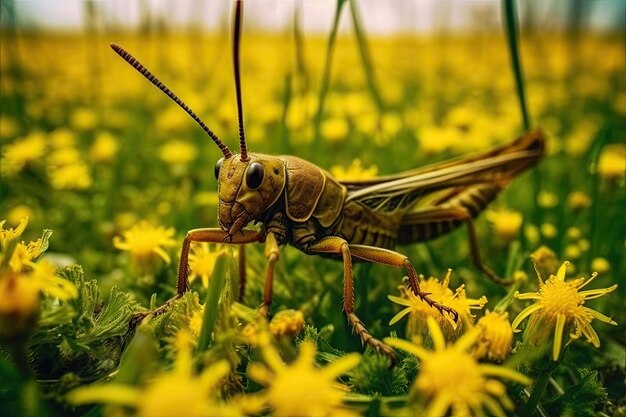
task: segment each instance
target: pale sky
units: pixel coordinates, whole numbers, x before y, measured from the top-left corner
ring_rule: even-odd
[[[499,26],[500,12],[500,0],[358,0],[359,7],[367,33],[416,32],[427,32],[443,25],[449,29],[462,28],[478,21]],[[218,29],[227,22],[229,0],[96,0],[95,4],[100,11],[104,24],[113,21],[120,25],[136,29],[140,20],[141,4],[147,4],[153,17],[162,19],[172,26],[187,27],[192,21],[210,30]],[[294,4],[300,4],[302,9],[302,23],[305,31],[327,33],[332,21],[336,0],[245,0],[246,27],[255,26],[273,30],[284,30],[290,26],[293,18]],[[83,27],[85,0],[14,0],[20,24],[48,29],[79,29]],[[582,0],[588,6],[586,19],[588,26],[596,28],[623,28],[626,11],[626,0]],[[570,1],[556,0],[523,0],[519,4],[531,2],[539,26],[553,28],[562,26],[568,16],[565,7]],[[342,29],[349,27],[349,19],[344,9]]]

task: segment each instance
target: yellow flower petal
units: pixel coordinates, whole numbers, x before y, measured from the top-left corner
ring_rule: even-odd
[[[566,318],[564,314],[558,314],[556,323],[554,340],[552,356],[555,361],[558,359],[561,349],[563,334]]]
[[[133,407],[137,405],[141,398],[140,391],[136,388],[131,386],[119,384],[103,384],[77,388],[66,395],[67,402],[75,405],[79,405],[93,403],[105,403]]]

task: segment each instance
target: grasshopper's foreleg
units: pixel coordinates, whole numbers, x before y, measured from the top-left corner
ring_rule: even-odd
[[[310,244],[306,249],[307,254],[334,254],[342,256],[344,272],[343,291],[343,308],[349,322],[353,329],[360,337],[363,343],[368,344],[377,351],[382,352],[394,361],[396,355],[393,349],[379,340],[372,336],[365,326],[355,313],[354,296],[354,283],[352,267],[351,248],[347,241],[339,237],[331,236]]]
[[[181,251],[178,270],[177,285],[177,293],[176,298],[182,296],[189,288],[189,282],[188,278],[189,272],[189,256],[190,246],[192,242],[199,242],[227,244],[243,244],[257,242],[260,240],[259,232],[250,230],[243,230],[239,233],[231,235],[219,228],[202,228],[188,231],[184,239]]]
[[[260,237],[257,231],[244,230],[240,233],[229,237],[228,233],[218,228],[191,229],[186,235],[182,245],[177,277],[177,292],[175,296],[153,311],[138,313],[132,317],[129,323],[130,333],[146,317],[150,315],[154,317],[162,314],[166,312],[172,302],[183,295],[189,288],[189,282],[188,278],[189,270],[189,253],[192,242],[222,243],[237,244],[245,244],[259,241]],[[225,242],[226,237],[233,238]],[[246,286],[244,281],[242,287]],[[245,281],[245,274],[243,278]]]

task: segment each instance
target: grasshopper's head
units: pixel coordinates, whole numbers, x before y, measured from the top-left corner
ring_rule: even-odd
[[[266,155],[248,153],[244,132],[239,63],[239,54],[242,24],[242,0],[234,0],[234,8],[232,24],[233,44],[233,62],[238,114],[240,153],[235,155],[202,121],[193,111],[131,55],[118,45],[111,44],[113,50],[180,106],[200,125],[222,152],[223,156],[216,164],[215,173],[218,183],[218,193],[219,197],[218,214],[219,226],[231,236],[253,220],[262,220],[264,212],[278,199],[285,185],[285,166],[279,158]]]
[[[282,160],[274,156],[250,153],[245,160],[240,153],[228,158],[224,157],[217,161],[215,168],[215,175],[218,182],[218,221],[221,228],[231,236],[238,232],[251,221],[262,221],[267,210],[278,200],[285,186],[285,166]]]

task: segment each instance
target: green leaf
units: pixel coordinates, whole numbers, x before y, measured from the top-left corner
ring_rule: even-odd
[[[83,343],[88,344],[98,340],[107,339],[124,334],[128,329],[128,323],[131,317],[138,309],[138,304],[129,294],[121,291],[115,286],[113,286],[108,299],[103,305],[100,311],[94,312],[93,325],[89,332],[79,336],[78,340]]]
[[[543,403],[543,406],[548,415],[562,415],[566,412],[573,417],[593,417],[598,416],[596,409],[599,405],[607,399],[607,393],[598,378],[598,372],[582,369],[577,371],[581,379],[577,384],[567,388],[565,392]]]
[[[130,342],[122,357],[120,364],[119,371],[114,378],[116,382],[127,384],[137,384],[142,380],[144,375],[149,374],[153,371],[156,366],[157,348],[153,334],[154,329],[149,325],[139,325],[134,336]]]
[[[189,321],[194,312],[198,311],[200,307],[198,295],[195,291],[188,291],[179,298],[172,301],[166,312],[152,320],[151,323],[154,327],[154,333],[157,340],[162,341],[170,340],[177,334],[179,330],[189,325]]]
[[[394,366],[390,366],[390,360],[386,356],[374,353],[368,348],[357,367],[350,372],[350,384],[354,387],[357,392],[370,395],[396,396],[405,394],[409,386],[409,381],[403,367]]]

